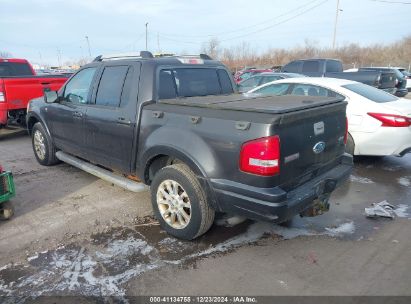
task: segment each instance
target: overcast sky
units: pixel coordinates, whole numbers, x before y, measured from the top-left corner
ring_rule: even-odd
[[[88,48],[85,36],[89,37],[92,57],[105,53],[145,50],[145,23],[148,22],[148,49],[154,52],[158,51],[178,53],[198,53],[203,42],[213,37],[219,38],[222,47],[230,47],[245,41],[257,50],[264,50],[270,47],[291,47],[304,44],[305,39],[315,40],[322,46],[328,46],[332,44],[333,31],[337,0],[201,0],[145,0],[0,0],[0,51],[9,51],[15,58],[28,58],[31,62],[57,64],[59,52],[62,62],[88,56]],[[340,0],[340,10],[337,31],[337,44],[355,42],[365,45],[373,43],[389,43],[411,34],[410,18],[411,14],[411,5],[393,2],[411,2],[407,0],[399,1],[387,0],[392,3],[369,0]]]

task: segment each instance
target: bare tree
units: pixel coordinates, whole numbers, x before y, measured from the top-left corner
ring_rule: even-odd
[[[203,53],[207,54],[213,58],[214,59],[219,59],[220,57],[220,47],[219,49],[220,44],[219,40],[216,38],[211,38],[211,39],[204,43],[203,44],[201,48],[201,53]]]
[[[345,68],[359,67],[364,66],[401,66],[407,69],[411,68],[411,34],[398,41],[387,45],[376,44],[365,46],[361,46],[356,43],[345,43],[336,49],[328,48],[321,48],[316,41],[306,39],[302,45],[287,49],[281,48],[272,48],[260,53],[258,53],[250,47],[250,43],[244,42],[229,48],[219,48],[220,59],[232,70],[239,68],[254,66],[261,67],[269,67],[283,65],[295,59],[304,59],[317,57],[322,58],[331,58],[340,59],[343,63]]]
[[[0,50],[0,58],[11,58],[12,56],[12,54],[10,52],[6,51],[4,51]]]

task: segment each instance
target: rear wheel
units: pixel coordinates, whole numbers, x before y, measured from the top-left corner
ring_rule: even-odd
[[[208,231],[212,224],[215,216],[215,211],[211,209],[206,199],[206,195],[194,173],[184,164],[179,163],[165,167],[155,175],[151,185],[151,197],[153,209],[157,219],[158,219],[162,228],[172,235],[180,239],[191,240],[198,237]]]
[[[349,134],[348,133],[347,142],[347,143],[345,147],[345,152],[350,154],[353,155],[354,155],[355,148],[355,144],[353,139],[351,135]]]
[[[55,146],[54,146],[50,137],[46,131],[43,125],[39,122],[33,125],[32,134],[32,145],[35,156],[37,160],[41,165],[50,166],[59,163],[59,160],[55,157],[56,150]]]

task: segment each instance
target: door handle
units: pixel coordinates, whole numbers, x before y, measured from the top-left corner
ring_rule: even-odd
[[[123,117],[119,117],[117,120],[117,122],[118,124],[131,125],[131,121],[129,120],[127,120]]]
[[[81,112],[76,111],[74,112],[73,112],[72,116],[75,118],[82,118],[83,117],[83,113]]]

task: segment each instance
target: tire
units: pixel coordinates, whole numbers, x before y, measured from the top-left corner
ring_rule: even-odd
[[[347,143],[345,147],[345,152],[350,154],[354,156],[355,146],[354,140],[353,139],[351,135],[349,134],[348,133]]]
[[[52,142],[51,138],[46,131],[43,125],[39,122],[33,125],[32,134],[32,145],[35,157],[40,164],[45,166],[49,166],[54,165],[60,162],[55,155],[56,149]]]
[[[168,233],[180,239],[187,240],[191,240],[196,238],[208,231],[214,221],[215,211],[209,205],[207,201],[206,195],[194,173],[184,164],[179,163],[165,167],[156,173],[151,184],[151,200],[155,216],[159,221],[162,228]]]
[[[5,220],[9,220],[14,214],[14,207],[13,207],[11,202],[9,201],[7,201],[0,204],[0,220],[4,221]]]

